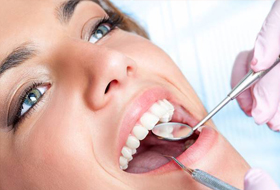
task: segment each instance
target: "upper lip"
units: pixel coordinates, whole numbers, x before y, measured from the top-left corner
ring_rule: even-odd
[[[135,97],[131,100],[130,100],[126,110],[123,116],[123,117],[119,130],[119,139],[118,154],[120,154],[122,148],[125,144],[129,134],[130,134],[133,128],[140,118],[153,104],[159,100],[166,99],[172,103],[177,102],[176,98],[172,95],[170,91],[161,87],[153,87],[155,88],[150,88],[145,90],[140,93],[136,93],[141,95]],[[192,126],[196,123],[197,119],[192,116],[189,116],[192,118],[192,122],[188,124]],[[176,112],[176,107],[175,110]]]

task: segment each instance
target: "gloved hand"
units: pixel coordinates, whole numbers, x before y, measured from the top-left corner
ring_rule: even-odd
[[[244,185],[244,190],[279,190],[278,186],[276,184],[268,174],[263,171],[259,169],[250,169],[245,176]]]
[[[276,0],[259,33],[256,40],[254,49],[252,51],[242,52],[236,58],[232,74],[232,79],[231,84],[233,88],[251,68],[256,72],[269,68],[276,60],[280,53],[280,0]],[[248,116],[252,116],[257,124],[263,124],[267,123],[271,130],[280,131],[280,64],[279,64],[250,89],[247,90],[236,98],[241,108]]]

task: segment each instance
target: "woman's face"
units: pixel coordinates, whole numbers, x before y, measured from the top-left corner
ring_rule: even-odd
[[[125,171],[119,168],[125,169],[127,160],[122,157],[122,152],[129,158],[133,147],[139,142],[133,136],[145,135],[146,131],[141,128],[135,129],[135,125],[154,125],[153,122],[157,122],[157,117],[149,115],[153,111],[163,114],[165,107],[161,104],[153,105],[158,101],[166,99],[174,105],[175,109],[172,120],[188,123],[192,127],[206,114],[202,105],[195,93],[174,63],[163,51],[144,38],[117,28],[111,31],[118,19],[102,20],[108,16],[99,5],[91,1],[66,3],[62,1],[15,0],[11,1],[1,0],[0,13],[0,57],[1,61],[0,78],[0,151],[0,189],[84,189],[205,189],[192,180],[190,176],[180,170],[171,162],[167,164],[168,160],[161,154],[172,154],[189,167],[202,169],[241,189],[244,175],[249,166],[224,138],[216,130],[212,122],[208,122],[208,127],[204,128],[191,148],[185,148],[194,142],[180,143],[161,142],[148,135],[141,143]],[[125,144],[130,137],[129,146]]]

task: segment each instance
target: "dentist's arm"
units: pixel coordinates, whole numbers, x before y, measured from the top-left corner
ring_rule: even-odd
[[[276,60],[280,53],[280,0],[276,0],[261,29],[257,37],[254,49],[251,51],[240,53],[236,58],[232,74],[232,87],[236,85],[251,67],[255,72],[269,68]],[[280,129],[280,63],[274,69],[250,89],[246,91],[237,98],[237,100],[241,108],[247,115],[252,116],[257,124],[267,124],[272,130],[279,131]]]
[[[244,190],[279,190],[278,186],[276,184],[271,178],[268,174],[261,170],[257,169],[250,169],[245,176],[244,185]]]

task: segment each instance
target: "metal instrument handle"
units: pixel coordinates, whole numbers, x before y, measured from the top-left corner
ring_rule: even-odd
[[[263,71],[255,72],[252,70],[250,70],[247,74],[232,90],[224,100],[220,103],[202,120],[195,126],[193,127],[193,131],[194,131],[201,126],[207,121],[210,119],[221,109],[229,102],[234,99],[243,92],[250,87],[256,82],[264,76],[280,62],[280,54],[278,59],[277,57],[277,59],[271,67]]]
[[[250,70],[247,74],[232,90],[228,95],[231,99],[232,100],[234,99],[243,92],[250,87],[256,82],[264,76],[280,62],[280,55],[279,57],[274,63],[271,67],[265,70],[257,72],[255,72],[252,70]]]
[[[226,183],[211,175],[201,170],[197,169],[195,169],[192,173],[192,177],[198,182],[214,190],[240,190]]]

